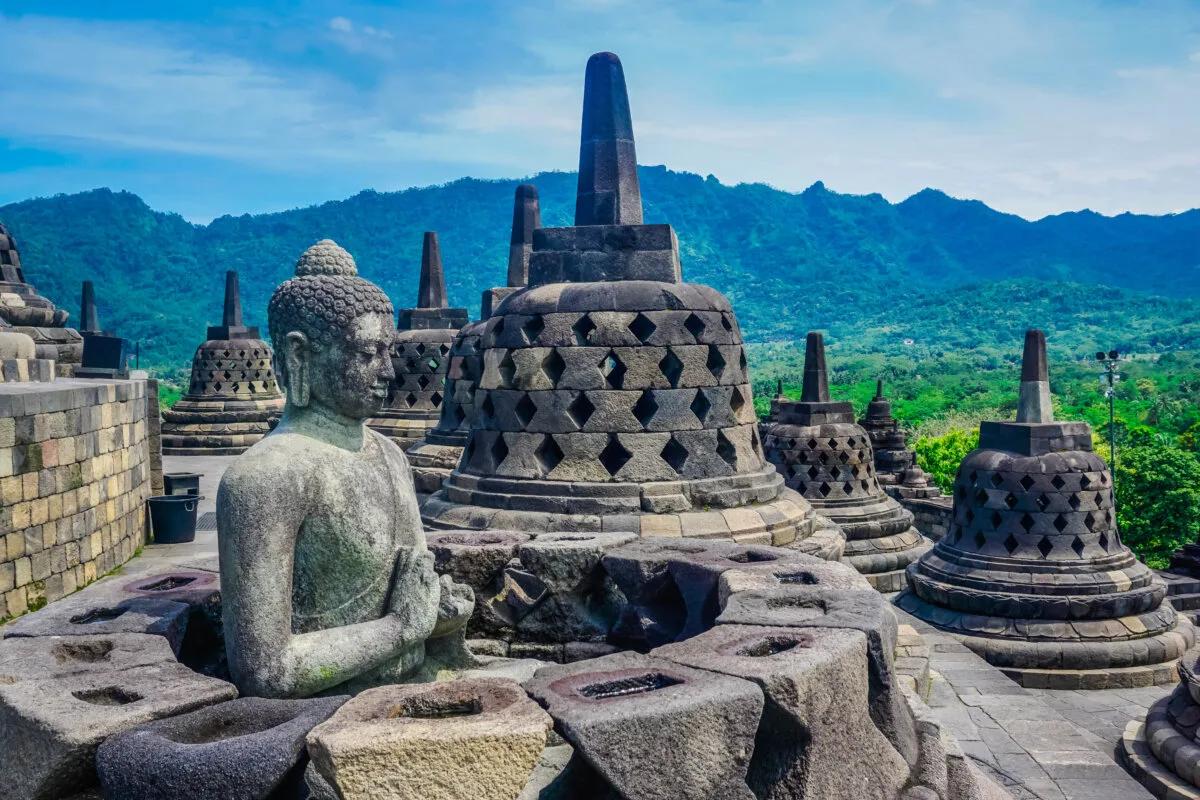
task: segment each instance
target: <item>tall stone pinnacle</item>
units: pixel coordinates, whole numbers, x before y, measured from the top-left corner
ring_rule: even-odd
[[[642,206],[636,166],[635,146],[627,90],[621,62],[614,53],[600,52],[591,56],[586,67],[575,226],[627,224],[641,225],[643,221]]]
[[[825,354],[822,334],[815,332],[808,332],[806,342],[806,349],[801,402],[830,402],[828,387]]]
[[[78,330],[82,333],[97,333],[101,331],[95,300],[94,286],[92,281],[83,281],[82,288],[80,323]]]
[[[1049,389],[1048,367],[1045,334],[1040,330],[1031,329],[1026,332],[1023,357],[1017,423],[1045,423],[1054,421],[1051,397]]]
[[[228,328],[237,328],[243,326],[242,309],[240,297],[238,271],[229,270],[226,275],[222,326]]]
[[[877,379],[877,389],[876,394],[874,399],[879,400],[884,399],[883,388],[883,383],[882,379]]]
[[[448,305],[446,288],[440,249],[436,232],[429,231],[424,234],[419,290],[417,308],[444,308]]]
[[[512,287],[524,287],[528,284],[530,254],[532,250],[533,230],[541,227],[541,220],[538,191],[534,185],[523,184],[516,187],[507,278],[507,286]]]

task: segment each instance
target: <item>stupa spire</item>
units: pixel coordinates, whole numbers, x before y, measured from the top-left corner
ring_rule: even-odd
[[[828,387],[825,354],[822,334],[818,332],[808,332],[806,342],[806,349],[801,402],[831,402]]]
[[[541,221],[538,190],[531,184],[521,184],[516,189],[515,195],[507,277],[507,287],[523,287],[528,283],[530,254],[532,250],[533,230],[541,227]]]
[[[877,387],[876,394],[874,399],[879,400],[884,399],[883,387],[883,383],[882,379],[877,379]]]
[[[1048,367],[1045,336],[1042,330],[1031,329],[1026,332],[1023,357],[1017,423],[1046,423],[1054,421],[1052,403],[1049,388]]]
[[[424,235],[417,308],[444,308],[448,305],[446,288],[440,248],[436,232],[428,231]]]
[[[95,300],[94,286],[92,281],[83,281],[82,288],[80,320],[79,332],[84,333],[96,333],[101,331]]]
[[[228,328],[237,328],[243,326],[242,308],[240,297],[238,272],[231,270],[226,272],[222,326]]]
[[[575,226],[629,224],[641,225],[643,221],[642,206],[636,166],[636,156],[629,103],[623,69],[619,58],[611,52],[600,52],[591,56],[586,67]]]

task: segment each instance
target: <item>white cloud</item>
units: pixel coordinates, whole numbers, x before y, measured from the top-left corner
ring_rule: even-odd
[[[338,16],[329,20],[329,29],[341,33],[349,33],[353,31],[354,27],[352,21],[345,17]]]

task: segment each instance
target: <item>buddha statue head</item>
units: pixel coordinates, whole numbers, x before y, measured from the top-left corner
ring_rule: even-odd
[[[394,375],[389,351],[395,334],[392,303],[379,287],[359,276],[353,257],[331,240],[322,240],[306,250],[296,265],[296,275],[279,286],[273,294],[268,307],[269,330],[276,357],[278,374],[287,391],[287,413],[294,415],[302,409],[318,409],[354,420],[362,420],[380,411],[386,398],[388,384]]]

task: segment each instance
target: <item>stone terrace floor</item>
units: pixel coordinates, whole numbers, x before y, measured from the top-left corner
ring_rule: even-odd
[[[936,716],[959,741],[963,750],[1006,786],[1016,800],[1152,800],[1152,795],[1126,773],[1116,760],[1115,751],[1127,722],[1143,720],[1148,707],[1175,687],[1082,691],[1038,690],[1022,688],[952,638],[896,609],[900,622],[918,630],[929,648],[932,683],[928,704]],[[202,472],[201,491],[205,498],[197,509],[202,520],[194,542],[181,545],[150,545],[126,568],[140,573],[157,568],[155,560],[176,565],[217,556],[215,521],[206,527],[203,514],[214,511],[218,482],[233,456],[190,457],[164,456],[164,472]]]
[[[912,625],[925,639],[930,651],[930,668],[934,678],[928,704],[941,723],[958,739],[964,752],[996,773],[1014,797],[1044,800],[1150,800],[1153,796],[1130,776],[1116,760],[1116,747],[1127,722],[1143,720],[1148,707],[1175,687],[1081,691],[1024,689],[951,637],[896,609],[900,622]]]

